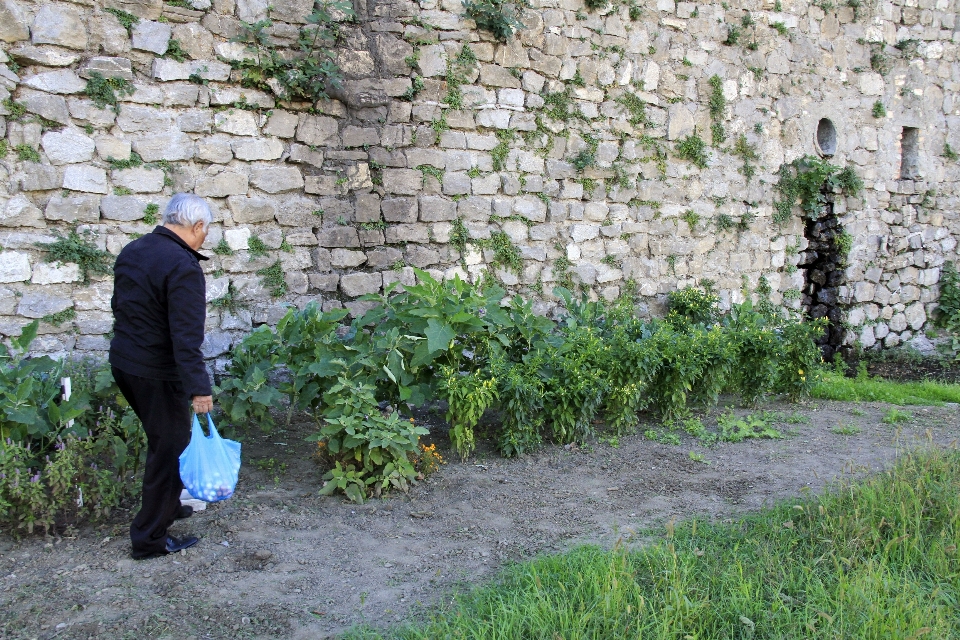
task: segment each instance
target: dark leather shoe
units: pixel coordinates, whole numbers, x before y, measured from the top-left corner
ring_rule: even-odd
[[[168,536],[166,540],[165,549],[162,551],[140,551],[134,550],[131,555],[134,560],[144,560],[163,556],[168,554],[177,552],[191,547],[197,543],[199,539],[194,536],[185,536],[181,538],[176,538],[172,536]]]
[[[189,505],[180,505],[175,515],[175,520],[180,520],[188,518],[192,516],[193,512],[193,507]]]

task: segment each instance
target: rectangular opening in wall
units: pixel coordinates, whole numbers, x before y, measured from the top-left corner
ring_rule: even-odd
[[[900,178],[906,180],[918,179],[920,177],[919,166],[919,129],[914,127],[904,127],[902,131],[901,142],[901,163]]]

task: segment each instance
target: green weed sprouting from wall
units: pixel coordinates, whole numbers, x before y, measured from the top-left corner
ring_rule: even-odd
[[[712,146],[719,147],[727,138],[725,130],[723,126],[722,121],[726,107],[726,100],[723,91],[723,81],[718,75],[714,75],[709,78],[709,83],[711,87],[711,91],[708,103],[709,111],[712,122],[711,127],[711,138]]]
[[[956,359],[960,360],[960,276],[953,261],[946,261],[942,267],[939,285],[940,293],[934,319],[936,326],[943,328],[951,334],[953,351]]]
[[[462,4],[467,17],[474,20],[478,28],[487,31],[500,41],[505,42],[518,31],[524,27],[522,21],[524,10],[530,4],[525,0],[465,0]]]
[[[647,124],[646,103],[643,99],[628,91],[626,91],[616,98],[615,102],[620,105],[628,117],[628,122],[635,127]]]
[[[49,263],[77,263],[85,285],[89,283],[91,274],[104,275],[112,273],[114,258],[109,252],[98,248],[91,238],[92,232],[86,230],[82,237],[75,228],[67,236],[57,235],[57,240],[51,243],[36,243],[38,247],[46,251],[45,261]]]
[[[100,72],[93,72],[83,92],[94,102],[97,107],[103,109],[109,105],[115,113],[119,113],[118,96],[129,96],[135,94],[136,88],[126,79],[115,77],[105,78]]]
[[[271,265],[256,271],[257,275],[261,276],[263,285],[270,290],[270,295],[275,298],[279,298],[286,294],[287,290],[287,285],[282,265],[279,259]]]
[[[709,160],[706,142],[695,133],[692,133],[681,139],[676,143],[675,150],[677,157],[686,160],[695,166],[701,169],[707,168]]]
[[[242,86],[271,91],[270,80],[278,83],[285,98],[289,100],[304,100],[312,102],[327,97],[328,86],[340,87],[343,75],[335,62],[335,55],[332,48],[339,38],[340,28],[335,14],[340,14],[346,21],[354,19],[355,13],[350,3],[345,0],[316,2],[313,12],[306,18],[307,25],[299,29],[297,41],[298,55],[287,55],[276,46],[267,30],[273,23],[269,20],[262,20],[252,24],[240,22],[240,34],[234,41],[245,44],[250,57],[231,62],[232,66],[240,71]]]
[[[831,190],[836,189],[845,195],[857,196],[863,188],[863,182],[850,166],[841,168],[812,156],[807,155],[781,166],[777,188],[781,197],[774,201],[774,222],[782,224],[792,217],[793,207],[799,204],[803,216],[812,219],[819,217],[827,201],[827,195],[822,191],[825,187]]]

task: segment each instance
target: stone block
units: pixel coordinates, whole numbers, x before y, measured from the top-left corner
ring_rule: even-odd
[[[367,253],[367,266],[374,269],[391,269],[398,261],[402,259],[403,254],[400,250],[392,247],[382,247]]]
[[[79,71],[80,77],[90,79],[94,73],[98,73],[107,78],[118,78],[130,81],[134,79],[131,62],[128,58],[118,57],[97,56],[89,59],[82,65]]]
[[[230,196],[227,200],[234,222],[238,224],[251,224],[267,222],[274,222],[277,210],[274,201],[269,199],[256,197],[250,198],[243,196]]]
[[[136,167],[131,169],[114,170],[111,175],[112,182],[116,186],[124,187],[136,193],[155,193],[163,190],[165,176],[163,171],[159,169],[149,169],[145,167]]]
[[[908,326],[914,331],[919,331],[923,326],[927,318],[923,303],[917,302],[907,307],[904,311],[904,317]]]
[[[410,68],[405,59],[413,54],[413,47],[405,41],[391,34],[385,33],[378,33],[373,35],[373,46],[383,64],[381,71],[386,74],[393,75],[404,75],[409,74]]]
[[[24,194],[19,194],[6,201],[0,215],[0,226],[11,227],[42,227],[46,226],[40,211]]]
[[[195,133],[211,133],[213,125],[213,115],[207,109],[191,109],[179,114],[176,119],[177,128],[182,132]]]
[[[257,118],[252,112],[238,109],[235,109],[224,112],[216,113],[214,117],[214,125],[217,130],[226,133],[239,136],[256,136],[259,132]]]
[[[489,87],[522,88],[521,81],[514,76],[508,69],[498,65],[490,64],[480,64],[480,84]]]
[[[0,40],[10,43],[29,39],[30,35],[27,27],[29,20],[27,15],[21,6],[14,0],[0,0]]]
[[[256,60],[256,54],[248,50],[247,44],[239,42],[221,42],[214,45],[214,51],[218,57],[229,61],[239,61],[247,59],[252,60]]]
[[[100,211],[104,219],[113,220],[124,222],[130,222],[142,219],[144,215],[145,208],[150,201],[146,198],[138,196],[128,195],[117,196],[115,195],[109,195],[101,199],[100,204]]]
[[[294,143],[290,145],[290,149],[289,153],[288,162],[295,163],[309,164],[318,168],[322,168],[324,159],[323,152],[312,149],[306,145]]]
[[[107,194],[109,191],[107,183],[107,178],[105,170],[97,167],[82,165],[70,165],[65,168],[62,187],[69,190],[91,193]]]
[[[317,234],[319,246],[323,247],[338,248],[355,248],[360,247],[359,237],[355,228],[346,226],[338,226],[321,229]]]
[[[195,191],[196,195],[203,197],[225,197],[233,195],[245,195],[248,189],[248,179],[246,175],[227,171],[214,176],[201,178],[197,180]]]
[[[131,36],[133,48],[154,53],[161,56],[166,53],[172,33],[172,29],[169,24],[159,22],[140,20],[133,28]]]
[[[681,103],[677,103],[670,106],[668,113],[668,119],[667,138],[670,140],[676,140],[691,134],[694,132],[696,123],[692,114],[685,104]]]
[[[381,200],[378,194],[370,193],[368,194],[358,194],[356,197],[355,220],[360,223],[371,222],[377,222],[381,220]]]
[[[412,242],[415,243],[425,243],[429,242],[429,234],[427,225],[419,224],[397,224],[388,227],[385,231],[385,242],[389,244],[396,244]]]
[[[410,197],[401,197],[397,198],[386,198],[381,203],[381,208],[384,220],[388,222],[397,223],[415,223],[418,218],[418,204],[416,198]]]
[[[346,126],[342,135],[342,145],[347,148],[351,147],[372,146],[380,144],[380,136],[378,131],[374,128],[351,126]]]
[[[859,89],[864,95],[873,96],[878,96],[883,94],[884,86],[884,82],[883,78],[879,73],[871,72],[859,73]]]
[[[93,140],[74,128],[69,127],[61,131],[49,131],[43,135],[41,142],[44,152],[52,164],[58,165],[85,162],[92,159],[96,146]]]
[[[224,239],[229,247],[234,251],[240,251],[247,250],[250,238],[252,237],[251,231],[247,228],[243,228],[239,229],[227,229],[224,233]]]
[[[200,86],[190,83],[169,83],[159,87],[163,95],[162,102],[163,106],[185,106],[190,107],[196,104],[200,94]]]
[[[22,85],[29,88],[48,93],[68,95],[83,92],[87,83],[80,79],[72,70],[62,69],[54,71],[39,73],[22,79]]]
[[[55,264],[43,263],[39,263],[34,266],[31,281],[34,284],[42,285],[51,284],[71,283],[80,281],[81,277],[79,265],[75,263]]]
[[[69,308],[73,307],[73,301],[67,298],[41,292],[30,291],[25,293],[21,298],[17,310],[18,315],[29,318],[37,319],[63,311]]]
[[[423,175],[420,171],[413,169],[388,169],[383,169],[383,188],[388,193],[403,195],[414,195],[420,192],[423,187]]]
[[[95,140],[95,147],[98,155],[104,160],[114,159],[119,160],[125,160],[129,159],[132,148],[130,142],[113,136],[108,135],[99,137]]]
[[[186,52],[188,56],[194,59],[211,59],[214,54],[214,42],[213,35],[205,28],[199,24],[195,23],[187,23],[185,24],[179,24],[173,27],[172,39],[176,39],[180,43],[182,50]]]
[[[30,30],[33,44],[52,44],[78,50],[86,50],[88,39],[88,33],[80,12],[77,8],[62,4],[43,4],[36,15]]]
[[[303,176],[296,167],[288,167],[265,166],[252,168],[250,175],[250,184],[254,187],[272,194],[296,190],[304,187]]]
[[[379,293],[382,285],[382,275],[379,273],[353,273],[340,276],[340,289],[343,294],[349,297],[357,297],[368,294]]]
[[[117,119],[117,126],[126,133],[143,132],[161,133],[169,131],[174,123],[176,114],[170,110],[164,110],[153,107],[127,104],[122,104]]]
[[[437,196],[421,196],[419,199],[419,218],[421,222],[432,222],[451,221],[457,218],[457,203],[450,199]]]
[[[337,119],[324,116],[316,116],[302,113],[299,118],[299,123],[296,134],[296,140],[311,146],[339,146]]]
[[[367,261],[366,255],[361,251],[340,248],[336,248],[331,251],[331,266],[335,268],[351,268],[359,266]]]
[[[265,92],[253,89],[222,85],[210,86],[210,104],[217,106],[230,106],[240,103],[244,103],[267,109],[271,109],[275,106],[275,102],[274,98]]]
[[[265,135],[275,136],[279,138],[289,138],[294,137],[299,119],[297,114],[278,109],[274,109],[268,119],[267,123],[262,130]]]
[[[24,171],[18,174],[20,188],[24,191],[43,191],[60,188],[62,185],[62,179],[61,170],[54,166],[34,163],[24,163]]]
[[[196,157],[201,160],[213,163],[224,164],[232,160],[233,156],[230,142],[225,138],[207,138],[198,141]]]
[[[37,65],[47,67],[64,67],[72,65],[80,59],[79,55],[45,47],[38,47],[30,45],[21,45],[9,51],[10,56],[14,58],[22,65]],[[0,24],[2,24],[2,16],[4,3],[0,1]],[[4,39],[0,35],[0,40]],[[0,29],[2,31],[4,24]]]
[[[337,183],[338,178],[334,176],[308,176],[305,178],[304,189],[305,193],[326,196],[330,196],[338,194],[341,190]]]
[[[139,154],[145,162],[152,162],[160,160],[172,161],[187,160],[194,157],[196,150],[194,142],[190,137],[179,131],[175,131],[167,133],[150,135],[132,140],[133,150]]]
[[[152,75],[155,79],[165,82],[179,80],[188,80],[190,76],[195,74],[201,79],[220,82],[228,80],[230,75],[230,66],[224,63],[198,60],[180,63],[169,59],[155,58],[152,67]]]
[[[29,259],[27,255],[19,252],[6,250],[0,253],[0,282],[4,283],[19,282],[23,282],[29,280],[32,275]]]
[[[23,90],[18,100],[25,108],[27,112],[36,114],[46,119],[65,125],[70,124],[70,115],[66,101],[63,97],[46,93],[27,90]]]
[[[278,159],[282,156],[284,149],[284,145],[278,140],[274,138],[254,138],[256,139],[234,141],[232,145],[234,155],[237,159],[246,161],[265,160],[274,160]]]
[[[77,223],[98,223],[100,216],[100,198],[94,195],[86,196],[65,196],[61,194],[56,194],[50,198],[44,211],[44,216],[47,220]]]
[[[159,18],[163,11],[163,4],[162,0],[106,0],[103,7],[108,8],[117,9],[136,16],[145,20],[155,20]]]

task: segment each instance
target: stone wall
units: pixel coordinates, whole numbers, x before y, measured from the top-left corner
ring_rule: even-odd
[[[34,318],[68,318],[59,324],[44,321],[36,348],[53,353],[105,351],[111,326],[109,277],[95,277],[85,285],[77,265],[46,263],[40,245],[78,226],[112,254],[150,228],[147,204],[162,205],[176,191],[193,191],[209,200],[217,216],[207,243],[208,300],[234,296],[237,305],[211,305],[205,354],[215,359],[255,324],[276,322],[288,304],[363,309],[358,297],[413,278],[412,267],[473,278],[490,268],[508,288],[552,306],[552,288],[561,280],[608,300],[635,286],[653,314],[662,311],[663,294],[682,286],[713,281],[726,305],[766,278],[773,300],[795,307],[827,305],[847,343],[897,345],[921,332],[936,302],[941,264],[957,258],[959,165],[944,145],[960,150],[957,0],[855,1],[856,7],[788,0],[704,4],[646,0],[590,12],[579,0],[534,0],[516,37],[502,45],[465,18],[459,0],[355,2],[356,21],[343,23],[336,55],[345,82],[320,103],[283,102],[276,92],[241,87],[232,62],[250,54],[234,41],[241,23],[272,18],[268,32],[280,46],[290,46],[312,5],[310,0],[179,0],[79,0],[73,3],[0,0],[0,99],[0,129],[9,147],[0,167],[0,333],[9,337]],[[849,232],[854,242],[847,263],[835,265],[826,295],[807,241],[818,232],[797,215],[782,225],[772,221],[778,168],[788,161],[826,151],[834,164],[853,167],[866,184],[861,197],[829,197],[830,228]],[[94,72],[131,81],[136,92],[121,96],[117,109],[99,108],[83,93]],[[711,143],[712,125],[719,136],[703,169],[678,156],[677,143],[694,134]],[[278,298],[257,272],[280,259],[287,291]],[[743,164],[746,150],[757,150],[756,175],[747,181]],[[461,109],[450,92],[451,73],[462,75]],[[145,164],[121,169],[107,161],[129,159],[134,151]],[[109,8],[139,17],[129,32]],[[835,140],[817,133],[825,118],[835,128]],[[251,237],[261,240],[267,255],[250,255]],[[918,129],[909,145],[900,144],[905,126]],[[462,61],[467,43],[477,62]],[[177,48],[187,56],[182,63],[169,57]],[[552,119],[565,109],[576,116]]]

